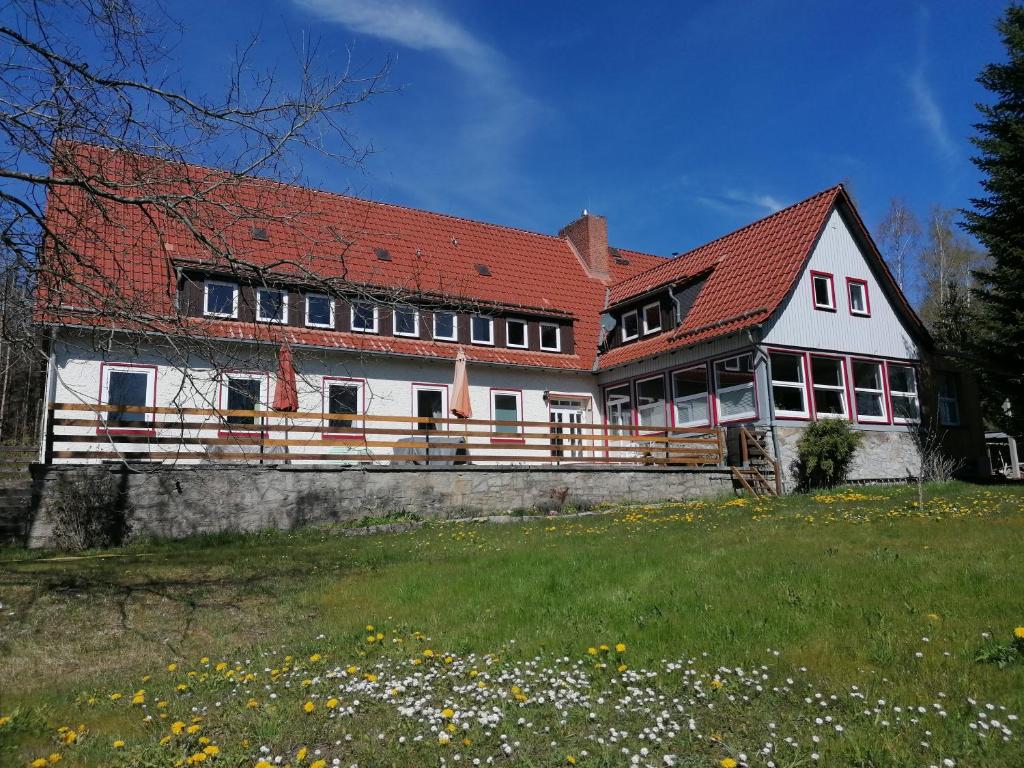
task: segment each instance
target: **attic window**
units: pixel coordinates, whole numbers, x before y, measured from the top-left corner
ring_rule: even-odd
[[[390,252],[386,249],[382,248],[376,248],[375,251],[376,256],[379,261],[389,262],[392,260]]]
[[[481,276],[490,276],[491,274],[489,267],[486,265],[478,263],[474,265],[477,272]]]
[[[251,235],[252,239],[260,241],[269,241],[269,237],[266,228],[258,227],[253,227],[251,230]]]

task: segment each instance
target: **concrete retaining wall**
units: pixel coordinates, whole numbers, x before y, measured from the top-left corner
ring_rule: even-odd
[[[734,489],[729,473],[723,469],[594,468],[514,467],[497,469],[488,467],[423,469],[411,467],[323,468],[284,465],[255,467],[210,465],[135,471],[94,466],[36,466],[37,510],[29,527],[29,546],[46,546],[51,543],[52,524],[51,513],[55,501],[92,475],[118,495],[131,526],[130,537],[160,536],[175,537],[232,530],[291,529],[305,525],[347,521],[404,510],[423,517],[459,517],[528,509],[546,510],[563,504],[577,507],[600,502],[637,502],[688,499],[721,495]]]
[[[855,453],[848,480],[853,481],[904,481],[919,474],[920,462],[911,435],[906,431],[874,431],[861,429],[862,443]],[[804,427],[777,427],[776,431],[779,447],[780,459],[788,488],[793,488],[796,484],[791,468],[797,456],[797,444],[804,431]]]

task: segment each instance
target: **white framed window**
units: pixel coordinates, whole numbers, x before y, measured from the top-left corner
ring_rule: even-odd
[[[204,285],[204,315],[212,317],[233,318],[238,318],[239,286],[235,283],[211,280],[205,280]]]
[[[913,366],[888,363],[887,365],[890,400],[892,407],[893,422],[906,424],[919,421],[920,411],[916,372]]]
[[[517,390],[511,390],[491,389],[491,415],[493,421],[522,422],[522,393]],[[516,424],[500,424],[492,427],[497,439],[518,439],[521,435],[521,427]]]
[[[283,324],[287,322],[288,312],[288,293],[283,290],[260,287],[256,289],[256,321]]]
[[[661,308],[660,303],[654,302],[644,306],[642,311],[643,333],[646,335],[660,331],[662,326]]]
[[[809,410],[807,398],[805,359],[804,354],[779,352],[770,352],[772,379],[772,400],[776,416],[791,418],[809,418]]]
[[[335,328],[335,301],[328,296],[320,294],[307,294],[305,298],[305,324],[310,327],[325,328]]]
[[[355,332],[368,333],[378,333],[378,328],[379,310],[376,305],[368,302],[353,302],[350,309],[351,319],[351,330]]]
[[[515,348],[528,348],[528,326],[526,320],[516,319],[506,319],[506,343],[508,347]]]
[[[418,310],[414,307],[407,305],[399,305],[394,308],[393,317],[393,330],[395,335],[402,336],[418,337],[420,332],[419,317]]]
[[[830,311],[836,311],[836,306],[833,274],[811,271],[811,278],[813,305],[815,309]]]
[[[453,341],[457,339],[457,315],[453,312],[441,310],[437,310],[433,312],[433,331],[432,335],[435,340],[440,340]]]
[[[847,282],[848,304],[850,314],[858,316],[870,317],[870,303],[868,291],[868,285],[866,280],[848,277]]]
[[[818,417],[835,418],[849,418],[845,377],[845,367],[843,358],[817,356],[811,355],[811,374],[815,412]]]
[[[448,418],[448,391],[446,386],[440,385],[412,384],[413,406],[413,415],[418,418],[435,419]],[[423,431],[446,430],[448,426],[427,422],[414,422],[413,429]]]
[[[470,317],[471,342],[475,344],[490,345],[494,345],[493,332],[493,318],[483,315],[474,314]]]
[[[940,425],[948,427],[959,427],[961,423],[958,393],[958,383],[956,374],[944,372],[938,375],[938,413]]]
[[[660,375],[647,379],[636,381],[636,403],[638,425],[652,427],[666,427],[666,392],[665,377]]]
[[[555,323],[547,323],[543,322],[539,324],[540,336],[540,350],[557,352],[561,350],[560,337],[560,326]]]
[[[710,411],[707,366],[701,365],[673,372],[671,376],[673,393],[674,425],[681,427],[699,426],[710,424]]]
[[[854,392],[854,403],[858,421],[870,423],[886,423],[888,419],[887,406],[885,394],[883,366],[882,362],[859,360],[855,359],[851,361]]]
[[[716,400],[718,412],[719,422],[749,420],[757,417],[756,387],[752,353],[749,353],[722,360],[716,361],[714,365]]]
[[[362,422],[355,422],[350,416],[364,414],[364,380],[339,377],[324,377],[322,384],[323,408],[324,412],[330,414],[339,414],[339,417],[328,417],[327,424],[331,431],[324,433],[328,436],[339,434],[339,431],[352,430],[354,424],[357,429],[362,426]]]
[[[112,364],[102,363],[102,387],[101,400],[102,404],[129,407],[155,407],[156,385],[156,366],[129,364]],[[114,427],[127,429],[144,428],[153,418],[152,414],[131,411],[107,411],[104,417],[107,422],[131,422],[132,426],[122,427]]]
[[[222,382],[220,390],[220,404],[221,410],[231,410],[254,411],[263,410],[264,396],[264,386],[265,374],[228,373]],[[250,415],[233,415],[225,417],[225,423],[232,426],[245,425],[254,425],[257,417]]]
[[[632,426],[633,420],[631,386],[627,383],[605,389],[605,424],[612,426],[624,427]]]
[[[621,322],[622,341],[628,341],[639,337],[639,318],[637,310],[633,310],[622,315]]]

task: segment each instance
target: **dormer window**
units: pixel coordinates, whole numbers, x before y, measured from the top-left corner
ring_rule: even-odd
[[[351,307],[351,329],[356,332],[367,333],[378,333],[378,308],[373,304],[366,302],[354,302]]]
[[[552,323],[540,323],[540,348],[545,351],[557,352],[561,350],[560,341],[560,328],[558,324]]]
[[[517,319],[506,319],[506,343],[508,347],[517,348],[525,348],[528,346],[527,333],[527,325],[526,321]]]
[[[643,311],[643,332],[645,335],[660,331],[662,326],[661,311],[660,303],[655,302],[644,306]]]
[[[639,337],[639,318],[637,310],[633,310],[622,315],[621,322],[622,340],[627,341],[635,339]]]
[[[204,284],[204,314],[211,317],[238,318],[238,295],[239,289],[238,284],[211,280],[206,280]]]
[[[471,318],[471,342],[477,344],[490,345],[494,345],[493,334],[493,319],[483,315],[473,315]]]
[[[288,295],[286,291],[266,288],[256,288],[256,321],[282,324],[286,322],[287,317]]]
[[[439,310],[433,313],[433,339],[440,340],[453,341],[457,339],[456,316],[454,312]]]
[[[320,294],[308,294],[306,298],[305,323],[308,327],[333,328],[335,324],[334,301],[328,296]]]
[[[833,276],[828,273],[817,272],[811,271],[811,278],[813,297],[813,304],[815,309],[827,311],[836,311],[836,306],[834,284]]]
[[[407,305],[400,305],[395,307],[393,317],[393,326],[395,335],[415,337],[419,336],[419,314],[415,307]]]

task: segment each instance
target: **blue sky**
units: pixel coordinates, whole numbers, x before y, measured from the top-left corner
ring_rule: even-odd
[[[933,204],[962,208],[978,190],[978,175],[970,161],[974,103],[987,97],[974,78],[983,65],[1004,55],[993,25],[1003,2],[817,2],[765,0],[746,2],[473,2],[456,0],[222,0],[217,3],[186,1],[169,8],[187,30],[175,53],[184,80],[199,84],[225,70],[233,42],[259,31],[259,63],[289,65],[297,40],[318,39],[321,53],[342,66],[348,58],[367,71],[390,55],[395,59],[390,82],[398,91],[379,96],[351,114],[350,126],[376,150],[359,173],[326,165],[304,169],[311,185],[533,230],[554,233],[585,207],[608,217],[610,239],[616,245],[662,254],[686,250],[840,181],[848,183],[870,228],[878,223],[893,196],[904,197],[922,217]]]

